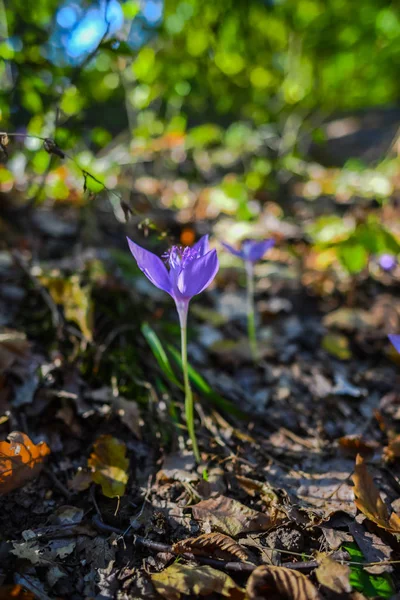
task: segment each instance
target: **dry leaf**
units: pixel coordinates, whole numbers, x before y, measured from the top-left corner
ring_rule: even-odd
[[[203,523],[208,523],[213,529],[234,537],[243,533],[247,533],[255,531],[265,531],[276,525],[280,521],[275,515],[269,516],[245,506],[239,502],[230,498],[221,495],[200,502],[192,507],[192,511],[193,517]]]
[[[234,557],[244,561],[248,560],[248,556],[245,550],[230,537],[220,533],[211,533],[201,535],[195,538],[189,538],[175,543],[172,548],[174,553],[180,554],[189,553],[217,558],[224,560],[229,560]]]
[[[89,487],[92,482],[92,474],[90,471],[86,471],[79,467],[78,470],[75,474],[67,483],[67,488],[75,492],[80,492],[85,490],[89,488]]]
[[[90,341],[92,340],[93,312],[93,304],[90,296],[91,290],[90,286],[82,286],[79,278],[76,274],[66,279],[60,275],[44,275],[39,278],[42,284],[47,288],[54,303],[63,307],[65,318],[77,324],[85,338]]]
[[[8,585],[0,587],[0,600],[35,600],[35,597],[33,593],[24,589],[22,585],[16,584],[17,585],[10,584],[12,585]]]
[[[400,435],[397,435],[397,436],[390,440],[388,446],[384,448],[383,453],[384,453],[384,457],[387,462],[391,462],[400,457]]]
[[[376,442],[372,441],[368,441],[364,440],[361,436],[355,435],[353,436],[346,436],[339,438],[338,443],[340,448],[346,455],[355,457],[358,453],[365,457],[373,455],[378,446]]]
[[[191,566],[175,563],[160,573],[151,575],[151,579],[156,590],[161,596],[167,600],[179,600],[183,594],[192,598],[199,596],[207,596],[213,593],[219,594],[226,598],[233,600],[245,600],[245,592],[226,574],[209,566]]]
[[[112,407],[118,415],[122,423],[127,426],[134,435],[139,439],[141,439],[140,422],[140,413],[138,405],[134,400],[128,400],[120,396],[114,398],[113,402]]]
[[[355,470],[353,477],[355,498],[355,503],[357,507],[367,518],[375,523],[379,526],[393,533],[400,533],[400,517],[394,512],[389,516],[388,508],[382,499],[378,490],[371,476],[368,472],[362,456],[357,454]]]
[[[318,567],[315,572],[318,582],[326,588],[333,592],[338,594],[349,593],[353,590],[349,581],[350,575],[350,567],[345,564],[341,564],[335,561],[326,554],[322,559]]]
[[[10,441],[4,441],[0,442],[0,494],[5,494],[17,488],[22,486],[30,480],[38,476],[43,466],[44,459],[50,452],[49,446],[44,442],[35,445],[26,434],[19,432],[13,432],[6,438]]]
[[[8,369],[19,359],[25,359],[29,356],[30,344],[27,340],[25,334],[15,331],[3,331],[0,335],[0,373],[2,373]]]
[[[126,456],[126,447],[124,443],[117,439],[109,435],[102,435],[95,442],[93,452],[88,460],[88,465],[92,470],[92,480],[101,485],[103,494],[110,498],[124,495],[128,478],[129,459]]]
[[[266,565],[262,565],[253,571],[249,578],[246,588],[249,600],[288,600],[321,600],[321,597],[314,585],[303,574],[287,568]]]

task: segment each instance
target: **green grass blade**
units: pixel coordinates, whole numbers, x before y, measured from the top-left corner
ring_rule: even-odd
[[[231,402],[212,390],[212,389],[202,376],[189,364],[188,369],[189,377],[192,382],[203,395],[214,405],[225,412],[241,418],[245,418],[245,414]],[[182,368],[182,363],[180,354],[172,345],[167,345],[168,350],[178,365]]]
[[[167,379],[172,383],[183,390],[183,386],[176,377],[173,371],[167,355],[162,345],[160,340],[154,331],[149,325],[148,323],[143,323],[141,327],[141,331],[146,340],[149,345],[158,364]]]

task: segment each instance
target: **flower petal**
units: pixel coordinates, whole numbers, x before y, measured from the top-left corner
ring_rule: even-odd
[[[275,242],[272,238],[267,240],[264,240],[260,242],[247,242],[248,246],[245,251],[246,255],[246,259],[252,261],[250,262],[255,262],[259,260],[264,256],[265,252],[275,244]]]
[[[214,278],[219,268],[219,264],[216,250],[214,249],[199,259],[195,259],[187,263],[178,276],[177,283],[178,289],[184,298],[189,298],[202,292],[207,287],[208,287]]]
[[[232,254],[244,260],[245,258],[244,254],[242,250],[238,250],[236,249],[232,246],[226,243],[222,242],[221,241],[222,246],[223,246]]]
[[[195,243],[192,247],[192,250],[199,252],[199,256],[203,256],[209,252],[209,237],[207,233],[206,235],[202,236],[199,241]]]
[[[137,262],[138,266],[150,281],[157,287],[170,294],[172,293],[168,270],[160,258],[151,252],[143,248],[135,243],[127,237],[130,250]]]
[[[399,354],[400,352],[400,335],[390,334],[389,333],[388,337],[390,341],[393,345]]]

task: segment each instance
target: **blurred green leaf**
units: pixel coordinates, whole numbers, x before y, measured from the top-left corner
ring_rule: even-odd
[[[349,553],[351,561],[358,564],[350,564],[350,583],[355,590],[359,591],[368,597],[376,597],[384,599],[390,599],[395,592],[391,577],[387,574],[377,575],[370,574],[364,570],[362,565],[365,561],[364,555],[358,547],[356,543],[347,543],[342,545],[342,549]]]
[[[347,271],[351,274],[358,274],[368,265],[368,253],[364,246],[360,244],[343,242],[338,247],[338,258]]]

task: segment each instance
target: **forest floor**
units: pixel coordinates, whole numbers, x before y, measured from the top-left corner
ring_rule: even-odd
[[[256,267],[257,328],[261,358],[255,365],[250,358],[246,338],[244,275],[239,264],[225,258],[213,288],[192,303],[189,321],[189,351],[196,402],[196,428],[202,459],[200,468],[195,463],[182,419],[183,395],[173,378],[181,379],[175,353],[179,348],[179,329],[171,299],[151,285],[139,272],[125,245],[125,233],[149,246],[134,226],[115,225],[102,203],[84,213],[74,208],[36,209],[21,229],[18,213],[4,214],[0,223],[3,241],[0,256],[0,440],[14,440],[1,442],[2,488],[0,519],[0,598],[71,599],[176,599],[190,597],[329,599],[394,598],[400,582],[400,462],[400,362],[386,335],[400,331],[399,267],[391,274],[375,271],[342,283],[331,270],[320,271],[309,253],[302,220],[310,217],[310,203],[297,201],[295,215],[267,221],[257,231],[274,236],[278,243]],[[202,221],[193,234],[213,232],[212,225]],[[182,226],[174,223],[176,238],[182,237]],[[156,248],[163,252],[167,242],[160,240]],[[163,356],[157,338],[166,350]]]

